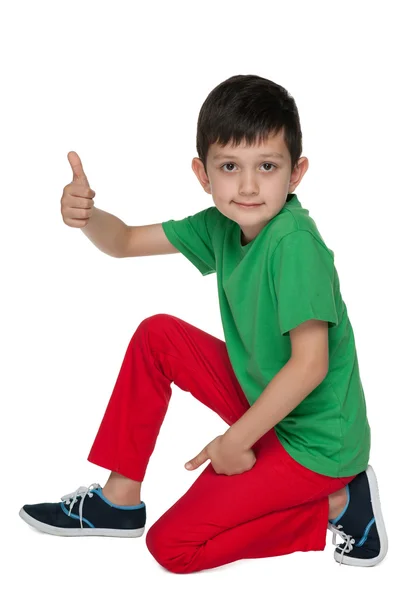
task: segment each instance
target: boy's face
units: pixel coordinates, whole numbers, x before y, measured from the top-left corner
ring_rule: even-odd
[[[283,138],[283,130],[277,134],[257,146],[246,147],[244,141],[240,146],[234,147],[230,144],[224,147],[214,143],[210,146],[207,157],[207,176],[202,161],[196,156],[192,162],[192,167],[204,190],[212,195],[214,203],[220,212],[240,225],[242,232],[242,243],[246,244],[256,237],[266,224],[281,211],[285,204],[288,193],[294,192],[308,168],[308,158],[300,157],[295,169],[291,173],[290,155]],[[253,207],[240,206],[240,203],[258,205]],[[276,153],[282,156],[276,156],[271,153]],[[261,156],[264,154],[272,154],[269,156]]]

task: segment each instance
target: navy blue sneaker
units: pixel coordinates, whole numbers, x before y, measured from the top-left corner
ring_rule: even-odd
[[[111,503],[103,494],[101,486],[95,483],[88,487],[79,487],[76,491],[61,497],[61,502],[56,503],[26,504],[20,509],[19,516],[30,525],[45,533],[63,536],[92,536],[139,537],[144,533],[146,520],[146,507],[144,502],[133,506],[122,506]]]
[[[333,544],[337,546],[334,552],[334,557],[337,562],[355,566],[374,566],[383,560],[388,550],[388,540],[382,515],[376,476],[372,467],[368,465],[367,470],[360,473],[346,486],[348,498],[346,506],[338,517],[329,521],[328,527],[333,533]],[[336,544],[336,534],[344,539],[345,543]]]

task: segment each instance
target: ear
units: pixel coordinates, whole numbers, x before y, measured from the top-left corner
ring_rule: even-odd
[[[288,192],[293,193],[300,183],[303,177],[307,171],[309,166],[309,162],[307,157],[300,157],[295,167],[292,172],[289,184]]]
[[[211,185],[209,179],[205,170],[203,162],[198,157],[194,157],[192,161],[192,169],[195,173],[199,181],[203,188],[207,193],[211,194]]]

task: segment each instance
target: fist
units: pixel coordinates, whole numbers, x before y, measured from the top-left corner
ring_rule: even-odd
[[[63,190],[63,194],[61,200],[61,212],[64,223],[70,227],[83,228],[89,221],[93,213],[95,192],[91,189],[87,178],[84,172],[80,158],[76,152],[70,151],[67,156],[69,162],[72,169],[73,177],[72,182],[66,185]]]

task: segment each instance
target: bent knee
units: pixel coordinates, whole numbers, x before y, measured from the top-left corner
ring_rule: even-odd
[[[179,574],[190,573],[191,571],[187,564],[191,561],[186,557],[181,543],[156,522],[150,528],[147,532],[145,539],[146,545],[149,551],[156,561],[165,569],[173,573]]]
[[[171,321],[171,319],[175,319],[174,316],[167,313],[158,313],[147,317],[140,322],[139,327],[153,327],[157,329],[157,330],[162,329],[165,325]]]

